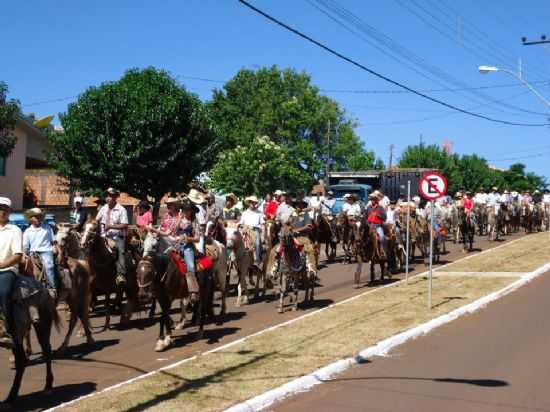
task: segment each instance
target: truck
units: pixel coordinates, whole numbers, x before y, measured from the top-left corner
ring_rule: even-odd
[[[23,232],[29,225],[29,224],[25,217],[24,213],[11,213],[9,219],[9,223],[18,226]],[[55,216],[55,215],[51,214],[45,214],[44,218],[44,222],[50,225],[56,234],[57,230]]]
[[[407,197],[407,187],[409,180],[411,187],[411,197],[418,195],[418,184],[423,174],[434,169],[418,168],[390,168],[392,169],[380,170],[350,171],[329,173],[329,186],[336,196],[336,189],[340,191],[340,186],[346,187],[350,190],[356,190],[360,191],[360,187],[369,188],[365,199],[362,194],[359,199],[366,202],[368,198],[368,194],[373,190],[380,190],[393,201],[397,200],[400,196]]]
[[[354,195],[358,200],[364,204],[368,201],[368,196],[373,190],[372,186],[366,184],[362,184],[351,182],[346,182],[344,179],[341,183],[329,186],[329,190],[333,192],[333,196],[336,200],[332,212],[336,214],[340,213],[345,202],[344,195],[349,194]]]

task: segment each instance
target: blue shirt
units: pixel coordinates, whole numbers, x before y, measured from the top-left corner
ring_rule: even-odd
[[[28,254],[34,252],[49,252],[53,251],[53,247],[54,237],[53,231],[50,225],[44,223],[38,227],[30,226],[26,229],[23,235],[23,249],[24,253]]]

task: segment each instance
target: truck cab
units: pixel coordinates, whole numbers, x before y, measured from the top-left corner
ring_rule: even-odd
[[[341,213],[344,202],[345,202],[344,197],[345,194],[350,194],[355,196],[362,204],[366,204],[368,201],[368,197],[372,190],[372,186],[365,184],[353,183],[349,183],[341,182],[341,183],[329,186],[329,190],[331,190],[336,201],[333,209],[333,213],[336,214]]]
[[[24,213],[11,213],[9,219],[9,223],[18,226],[23,232],[29,225],[26,219]],[[51,214],[45,214],[44,218],[44,222],[50,225],[56,234],[57,230],[55,216],[55,215]]]

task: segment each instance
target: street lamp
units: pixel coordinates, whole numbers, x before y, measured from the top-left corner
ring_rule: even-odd
[[[548,107],[550,108],[550,102],[543,96],[529,83],[519,74],[518,74],[513,71],[506,69],[500,68],[493,66],[482,65],[477,68],[481,74],[486,74],[494,72],[504,72],[510,74],[518,80],[523,84],[534,94]]]

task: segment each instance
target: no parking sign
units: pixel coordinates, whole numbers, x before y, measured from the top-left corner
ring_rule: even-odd
[[[424,199],[429,201],[433,201],[445,195],[446,195],[448,186],[446,178],[441,174],[437,172],[427,172],[423,176],[419,182],[419,193]]]

